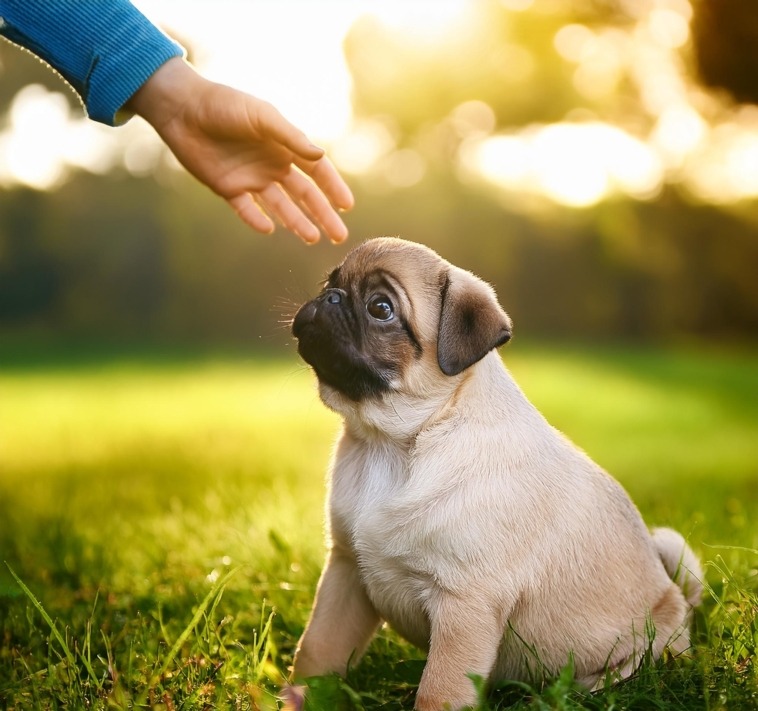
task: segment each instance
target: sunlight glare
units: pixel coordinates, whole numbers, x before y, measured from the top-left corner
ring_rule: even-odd
[[[650,199],[656,196],[663,185],[665,174],[663,162],[658,155],[648,144],[613,126],[605,124],[597,124],[598,136],[595,149],[606,157],[607,167],[613,183],[621,192],[638,199]]]
[[[681,14],[674,10],[663,8],[659,8],[652,11],[648,19],[649,27],[651,35],[657,42],[663,46],[674,49],[681,47],[689,40],[689,25],[687,19]]]
[[[500,0],[501,5],[505,7],[506,9],[517,12],[522,12],[527,10],[531,8],[534,4],[534,0]]]
[[[620,38],[609,32],[607,36],[602,35],[597,37],[585,47],[582,58],[573,76],[573,83],[578,92],[589,99],[599,99],[613,92],[622,78],[623,63],[620,54]]]
[[[387,155],[395,146],[395,141],[390,131],[384,123],[375,119],[368,119],[353,122],[347,131],[331,145],[330,156],[339,169],[349,173],[358,174],[367,172],[381,159]]]
[[[538,183],[544,193],[558,203],[574,207],[585,207],[596,203],[608,192],[609,186],[608,174],[603,163],[604,156],[596,151],[591,128],[587,125],[553,124],[543,128],[534,139],[532,147],[532,165]]]
[[[656,124],[651,137],[652,142],[659,150],[670,166],[679,166],[687,155],[695,151],[706,140],[708,133],[708,125],[696,110],[688,104],[681,104],[666,108],[661,114]]]
[[[528,179],[530,174],[530,152],[528,142],[521,137],[502,135],[482,141],[471,142],[463,145],[462,158],[465,167],[470,171],[479,173],[487,180],[505,189],[514,190],[523,185],[524,181]]]
[[[461,137],[479,137],[489,134],[494,130],[497,120],[494,110],[485,102],[478,100],[471,100],[458,105],[453,111],[450,116],[453,127]]]
[[[727,152],[726,157],[727,169],[735,190],[742,198],[750,198],[758,195],[758,134],[743,132],[736,137],[733,144]]]
[[[25,87],[16,94],[9,112],[10,130],[3,135],[0,141],[0,176],[4,182],[15,181],[37,189],[50,189],[64,178],[65,165],[60,156],[60,147],[64,145],[69,112],[65,97],[59,93],[49,92],[41,85],[32,84]]]
[[[638,84],[643,105],[647,112],[652,116],[658,116],[670,106],[687,103],[687,90],[682,78],[669,60],[668,51],[648,47],[638,50],[635,61],[630,68],[633,76]]]
[[[585,207],[595,204],[614,190],[642,199],[654,197],[663,182],[663,166],[654,152],[644,143],[614,126],[598,122],[580,124],[562,123],[528,129],[516,135],[494,137],[466,145],[462,159],[464,168],[509,191],[544,194],[557,203],[573,207]]]
[[[529,80],[535,72],[536,61],[532,53],[522,45],[505,41],[500,48],[490,56],[491,66],[496,70],[503,81],[511,85],[523,83]]]
[[[667,172],[702,199],[722,202],[758,196],[758,118],[723,120],[717,126],[702,101],[698,102],[683,74],[679,49],[690,40],[689,23],[693,15],[691,0],[649,0],[636,6],[636,25],[629,31],[570,23],[557,30],[552,41],[558,55],[573,66],[573,87],[589,101],[604,100],[628,78],[635,84],[652,128],[646,142],[620,129],[594,120],[525,127],[509,135],[491,135],[497,124],[497,113],[472,92],[471,99],[459,105],[439,124],[440,145],[460,146],[459,158],[463,174],[480,177],[506,191],[544,195],[558,203],[576,207],[589,206],[617,191],[643,200],[658,194]],[[272,103],[316,143],[324,144],[337,167],[349,174],[366,174],[373,170],[391,186],[408,188],[429,172],[422,143],[399,151],[391,117],[355,118],[351,103],[352,81],[342,49],[353,22],[367,14],[416,43],[447,41],[471,17],[472,0],[323,0],[317,3],[286,1],[251,3],[236,0],[134,0],[151,20],[189,47],[200,72],[211,79],[229,84]],[[121,162],[133,175],[145,175],[166,161],[167,153],[150,127],[138,118],[115,130],[88,120],[59,94],[34,84],[18,92],[10,108],[8,126],[0,134],[0,184],[21,184],[44,190],[60,185],[71,166],[102,174]],[[520,82],[531,81],[537,62],[529,47],[505,41],[489,58],[505,96]],[[515,12],[531,10],[534,0],[498,0],[505,9]]]
[[[624,34],[615,30],[597,34],[583,24],[570,24],[562,27],[553,37],[553,45],[562,58],[578,65],[573,78],[574,85],[578,92],[587,98],[598,99],[610,93],[615,89],[621,78],[624,64],[622,54],[625,42]]]
[[[583,24],[570,24],[562,27],[556,34],[553,42],[556,49],[563,58],[573,62],[579,63],[584,59],[591,54],[593,44],[595,40],[595,33]]]
[[[422,180],[426,172],[426,162],[418,151],[411,149],[401,149],[390,154],[382,163],[385,178],[393,187],[404,188],[411,187]]]
[[[725,203],[743,199],[755,199],[758,195],[758,126],[741,125],[736,122],[728,122],[715,127],[711,132],[711,140],[701,150],[692,157],[692,169],[686,174],[686,184],[695,195],[704,201],[716,203]]]
[[[368,2],[364,5],[365,13],[373,16],[386,26],[412,35],[416,40],[436,41],[443,35],[455,29],[470,4],[470,0],[385,0],[381,2]]]
[[[81,168],[96,174],[106,174],[118,160],[114,149],[113,132],[107,127],[88,120],[83,117],[75,117],[69,121],[65,142],[60,148],[62,157],[69,165]]]
[[[9,127],[0,136],[0,181],[6,184],[21,184],[39,190],[55,189],[65,178],[71,166],[98,174],[104,174],[118,162],[119,142],[125,138],[126,128],[116,131],[89,120],[82,114],[70,110],[68,102],[60,92],[49,91],[40,85],[30,85],[17,92],[9,111]]]

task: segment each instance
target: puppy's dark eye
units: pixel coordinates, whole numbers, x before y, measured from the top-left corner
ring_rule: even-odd
[[[392,302],[385,295],[378,295],[371,298],[367,305],[367,311],[373,318],[379,321],[389,321],[394,315]]]

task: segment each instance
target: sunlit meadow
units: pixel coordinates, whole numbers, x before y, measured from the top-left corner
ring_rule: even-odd
[[[0,572],[0,697],[7,708],[277,708],[296,641],[306,619],[323,556],[322,525],[324,474],[339,420],[319,403],[311,374],[296,361],[261,361],[238,356],[141,355],[20,365],[11,360],[0,377],[0,552],[7,565]],[[527,393],[548,417],[623,481],[651,524],[669,524],[681,529],[705,561],[711,589],[697,618],[693,658],[650,666],[631,682],[593,696],[575,690],[566,677],[545,690],[508,686],[495,691],[480,708],[747,708],[758,689],[755,670],[758,534],[755,523],[758,482],[758,372],[753,355],[686,354],[621,349],[573,350],[515,345],[504,350],[504,358]],[[421,654],[384,629],[347,683],[328,678],[313,686],[309,708],[410,708],[423,664]]]

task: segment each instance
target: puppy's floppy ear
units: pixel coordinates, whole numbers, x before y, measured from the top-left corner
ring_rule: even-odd
[[[437,359],[442,372],[450,376],[458,374],[481,359],[491,350],[507,342],[511,336],[511,321],[498,302],[493,290],[488,284],[466,271],[453,267],[447,272],[442,288],[442,299],[438,334]]]

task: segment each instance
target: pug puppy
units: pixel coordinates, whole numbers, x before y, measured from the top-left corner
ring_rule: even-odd
[[[458,708],[476,703],[475,689],[468,675],[534,682],[556,674],[572,660],[577,679],[587,687],[632,674],[648,651],[657,659],[667,645],[677,655],[689,647],[689,611],[700,601],[702,572],[696,556],[677,532],[669,529],[648,530],[622,487],[546,421],[512,380],[495,349],[511,338],[511,323],[490,286],[421,245],[393,238],[378,238],[359,245],[331,273],[321,294],[301,307],[292,323],[300,354],[317,374],[321,400],[345,420],[333,458],[328,497],[328,555],[309,622],[297,648],[293,671],[295,680],[345,670],[359,659],[382,620],[429,653],[414,705],[419,711]]]

